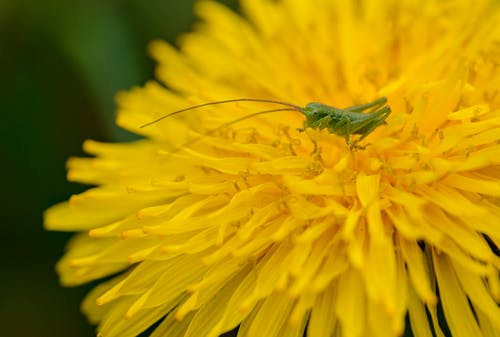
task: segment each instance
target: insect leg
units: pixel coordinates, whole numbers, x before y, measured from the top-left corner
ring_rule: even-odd
[[[350,141],[351,129],[351,120],[347,116],[343,118],[342,121],[345,121],[346,125],[345,138],[346,144],[350,146],[351,145]]]
[[[339,119],[331,117],[333,116],[327,116],[321,120],[328,120],[329,126],[328,124],[328,129],[330,133],[340,135],[344,135],[345,139],[347,145],[350,145],[350,135],[355,131],[353,128],[353,124],[351,119],[348,115],[344,115]]]
[[[361,128],[360,127],[361,134],[360,138],[356,141],[358,142],[365,138],[367,136],[372,132],[385,121],[391,112],[390,106],[386,106],[381,109],[377,111],[373,112],[373,114],[377,114],[375,115],[373,120],[368,120],[372,123],[368,123]]]
[[[382,97],[372,102],[364,104],[352,106],[344,109],[345,111],[352,112],[361,112],[373,107],[374,107],[376,111],[377,109],[387,103],[387,99],[386,97]]]

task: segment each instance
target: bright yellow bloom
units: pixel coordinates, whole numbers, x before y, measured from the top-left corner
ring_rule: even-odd
[[[152,336],[215,336],[239,326],[239,337],[301,336],[306,329],[308,337],[337,336],[397,336],[411,329],[415,336],[444,336],[440,329],[446,325],[454,337],[500,336],[499,284],[500,208],[500,15],[498,1],[453,1],[369,0],[362,1],[242,0],[243,17],[213,2],[199,2],[196,9],[203,20],[195,32],[182,37],[180,51],[162,42],[154,42],[150,49],[159,63],[157,75],[160,80],[119,95],[118,125],[145,136],[145,140],[124,144],[84,143],[85,150],[96,158],[70,158],[68,179],[98,186],[46,211],[46,228],[53,230],[79,231],[57,267],[64,285],[76,285],[119,273],[90,292],[82,307],[102,336],[134,336],[160,321]],[[303,106],[312,100],[339,107],[368,102],[385,95],[393,112],[388,119],[362,142],[366,149],[349,150],[343,137],[316,130],[298,131],[305,117],[294,111],[263,114],[212,132],[208,131],[256,111],[277,108],[272,104],[243,102],[212,106],[183,113],[144,128],[140,126],[176,109],[223,99],[247,97],[282,100]],[[404,327],[407,313],[411,326]]]

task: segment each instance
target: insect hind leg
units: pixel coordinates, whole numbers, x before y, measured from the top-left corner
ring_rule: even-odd
[[[369,103],[358,105],[353,106],[345,108],[344,110],[350,112],[362,112],[370,108],[374,108],[374,111],[379,110],[377,109],[381,107],[387,103],[387,99],[384,95],[384,97],[379,98],[376,100]]]
[[[385,121],[390,114],[391,110],[389,106],[386,106],[372,113],[377,115],[373,122],[373,123],[368,124],[363,128],[359,130],[358,129],[358,133],[361,135],[359,138],[356,142],[358,142],[365,138],[367,136],[372,132],[379,126],[385,123]]]
[[[346,144],[349,146],[351,146],[350,140],[351,130],[351,120],[347,117],[342,120],[345,121],[346,125],[345,138]]]

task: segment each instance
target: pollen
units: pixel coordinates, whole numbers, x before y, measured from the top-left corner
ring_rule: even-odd
[[[292,336],[326,337],[399,336],[412,331],[415,336],[470,336],[500,336],[499,282],[500,206],[500,9],[496,1],[427,1],[418,5],[411,1],[359,1],[241,0],[242,15],[212,1],[199,1],[195,8],[202,21],[197,30],[182,37],[179,50],[161,41],[153,41],[150,51],[158,63],[157,80],[118,95],[119,108],[117,124],[145,137],[138,142],[115,144],[86,141],[83,148],[93,157],[68,160],[68,179],[96,186],[45,212],[46,229],[77,232],[57,267],[63,285],[73,286],[108,277],[87,296],[82,308],[102,336],[136,336],[155,324],[152,336],[217,336],[237,328],[239,336],[285,337]],[[167,113],[209,102],[245,98],[280,101],[304,107],[312,101],[341,109],[374,101],[385,96],[391,112],[368,134],[355,146],[348,146],[344,137],[327,129],[304,127],[304,115],[295,110],[259,113],[278,108],[270,102],[242,101],[206,106],[159,120]]]

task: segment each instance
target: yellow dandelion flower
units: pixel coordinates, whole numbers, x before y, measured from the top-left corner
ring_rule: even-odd
[[[145,136],[144,140],[123,144],[106,144],[86,140],[84,148],[93,158],[71,158],[68,163],[68,179],[97,186],[47,210],[44,223],[49,230],[79,231],[57,267],[63,284],[73,286],[108,276],[84,301],[83,310],[98,327],[99,336],[134,336],[156,324],[152,336],[216,336],[238,327],[240,337],[329,336],[399,336],[410,329],[415,336],[485,336],[500,336],[499,284],[500,206],[500,12],[498,2],[457,0],[448,1],[374,0],[355,1],[241,0],[242,16],[212,1],[200,1],[195,8],[202,20],[195,32],[182,37],[180,51],[162,42],[154,42],[150,50],[159,63],[156,81],[119,95],[118,125]],[[185,112],[143,128],[141,126],[174,110],[217,100],[248,97],[279,100],[303,106],[315,101],[340,108],[368,102],[386,96],[392,115],[361,142],[365,149],[347,147],[343,137],[321,130],[298,131],[305,117],[295,110],[264,114],[233,122],[254,112],[276,108],[273,104],[250,102],[228,103]]]

